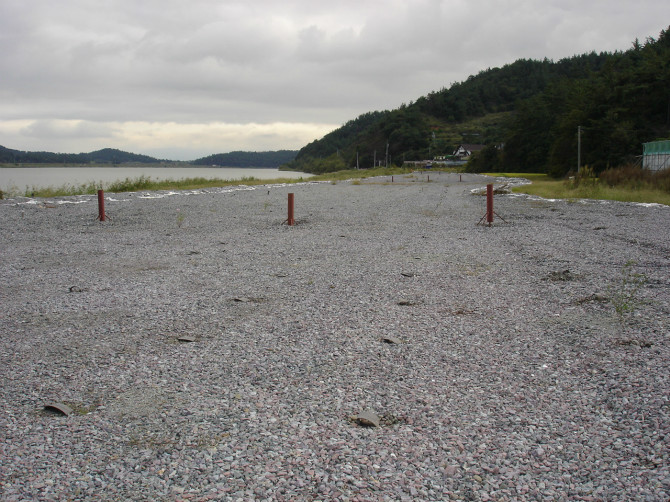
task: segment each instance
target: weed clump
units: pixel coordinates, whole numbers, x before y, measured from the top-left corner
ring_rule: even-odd
[[[178,207],[177,212],[177,217],[176,215],[177,223],[178,228],[181,228],[186,217],[185,216],[180,210]]]
[[[633,268],[637,263],[630,259],[622,268],[619,280],[611,284],[608,289],[609,294],[609,298],[622,325],[623,326],[628,315],[644,303],[639,297],[639,292],[648,280],[644,274],[635,272]]]
[[[602,183],[610,187],[624,187],[635,190],[646,189],[656,189],[670,194],[670,169],[666,169],[659,171],[652,171],[633,165],[626,165],[621,167],[613,169],[608,169],[599,174],[599,178]]]

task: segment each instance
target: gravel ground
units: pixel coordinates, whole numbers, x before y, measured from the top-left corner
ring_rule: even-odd
[[[485,210],[485,198],[469,193],[487,183],[482,177],[434,173],[363,181],[165,193],[107,194],[108,222],[98,222],[96,197],[0,200],[0,500],[47,500],[482,500],[667,500],[670,495],[670,207],[620,203],[551,201],[504,194],[495,197],[496,220],[491,227],[476,225]],[[354,417],[371,409],[382,419],[379,427],[363,427]],[[287,192],[295,192],[296,226],[285,226]],[[68,417],[44,409],[49,402],[66,403],[73,411]]]

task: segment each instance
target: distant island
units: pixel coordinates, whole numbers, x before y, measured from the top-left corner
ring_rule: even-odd
[[[286,150],[259,152],[253,152],[237,151],[212,155],[191,161],[181,162],[155,158],[150,156],[132,153],[110,148],[103,149],[88,153],[70,154],[72,153],[34,152],[17,150],[0,146],[0,164],[18,166],[25,164],[36,165],[83,165],[92,166],[102,165],[109,166],[148,165],[179,164],[182,168],[190,165],[197,166],[240,167],[276,168],[293,160],[297,154],[297,151]]]

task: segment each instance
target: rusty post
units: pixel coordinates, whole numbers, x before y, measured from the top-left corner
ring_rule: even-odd
[[[104,197],[104,191],[102,190],[98,190],[97,195],[98,193],[98,202],[99,214],[98,219],[101,221],[105,221],[106,215],[105,216]]]
[[[462,182],[462,175],[459,174],[459,182]]]
[[[507,223],[506,220],[496,213],[494,212],[493,205],[493,199],[494,193],[493,184],[487,184],[486,189],[486,194],[487,198],[486,203],[486,212],[479,221],[477,225],[481,224],[485,219],[489,227],[490,227],[494,219],[494,216],[498,216],[503,222]]]
[[[487,184],[487,199],[486,216],[486,220],[489,226],[490,226],[493,221],[494,217],[493,202],[493,184]]]
[[[288,196],[288,213],[287,224],[292,227],[295,223],[294,216],[294,193],[289,193]]]
[[[430,177],[428,174],[427,179],[427,181],[430,182]]]
[[[394,181],[394,177],[392,174],[392,184]]]

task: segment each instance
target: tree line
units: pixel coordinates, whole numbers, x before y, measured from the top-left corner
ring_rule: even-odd
[[[589,166],[595,173],[637,161],[642,152],[642,143],[670,137],[670,30],[663,30],[658,39],[648,38],[643,44],[636,40],[628,51],[608,54],[598,70],[579,78],[562,78],[551,81],[543,91],[517,104],[514,116],[507,129],[504,149],[493,151],[490,147],[471,163],[470,169],[501,171],[512,170],[543,172],[559,177],[577,168],[577,152],[579,147],[581,164]]]

